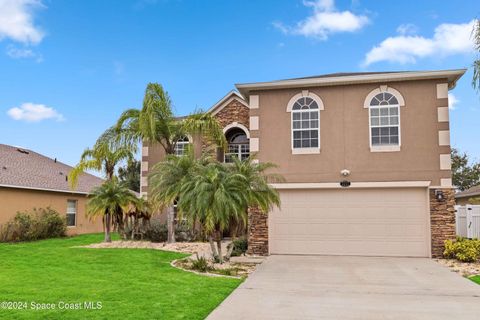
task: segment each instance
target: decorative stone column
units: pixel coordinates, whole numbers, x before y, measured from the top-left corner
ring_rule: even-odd
[[[454,240],[456,236],[455,223],[455,201],[454,190],[450,188],[446,188],[442,189],[430,189],[430,208],[431,230],[432,258],[439,258],[443,257],[444,245],[444,241],[448,239]],[[444,199],[440,201],[435,197],[435,190],[442,190]]]
[[[268,214],[262,212],[259,208],[255,207],[250,207],[248,210],[248,248],[247,253],[248,255],[267,256],[268,254]]]

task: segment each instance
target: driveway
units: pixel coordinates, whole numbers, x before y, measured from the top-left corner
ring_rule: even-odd
[[[348,257],[344,256],[287,256],[275,255],[267,258],[265,262],[206,319],[212,320],[221,319],[400,319],[447,319],[451,320],[480,319],[480,286],[454,273],[432,260],[423,258]]]

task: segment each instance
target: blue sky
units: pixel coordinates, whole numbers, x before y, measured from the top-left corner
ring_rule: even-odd
[[[343,71],[426,70],[470,67],[475,56],[469,39],[470,21],[480,15],[478,1],[462,1],[462,6],[453,1],[428,1],[350,1],[252,0],[178,1],[170,0],[106,1],[0,0],[0,143],[23,146],[74,165],[84,149],[92,145],[99,134],[113,123],[125,108],[140,107],[147,82],[159,82],[169,91],[178,115],[184,115],[198,108],[207,109],[238,83],[280,79]],[[470,69],[452,92],[456,101],[451,112],[452,145],[480,160],[480,98],[470,86],[472,74]]]

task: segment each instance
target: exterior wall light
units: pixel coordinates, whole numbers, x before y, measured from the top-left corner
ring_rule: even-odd
[[[437,201],[444,201],[445,199],[444,194],[442,190],[435,190],[435,197]]]
[[[340,172],[342,176],[349,176],[350,174],[350,170],[346,169],[344,169]]]

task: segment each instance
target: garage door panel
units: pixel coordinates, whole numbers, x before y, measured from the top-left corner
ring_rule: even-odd
[[[427,203],[426,189],[418,189],[340,190],[280,190],[282,205],[281,210],[274,210],[269,217],[270,252],[282,254],[335,254],[403,256],[429,256],[429,243]]]

